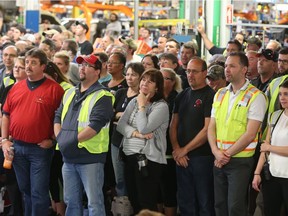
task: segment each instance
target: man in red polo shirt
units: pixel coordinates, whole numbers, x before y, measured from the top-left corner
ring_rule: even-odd
[[[43,72],[47,63],[47,57],[45,53],[39,49],[35,48],[27,52],[25,58],[25,71],[28,77],[26,80],[21,81],[10,90],[3,108],[2,129],[2,148],[5,158],[7,158],[11,147],[13,145],[15,154],[14,156],[13,165],[21,192],[24,194],[25,208],[25,215],[38,216],[47,216],[50,204],[49,191],[49,182],[50,166],[54,148],[54,143],[53,122],[55,111],[60,104],[64,91],[60,85],[50,80],[45,78]],[[8,138],[12,136],[13,142]]]

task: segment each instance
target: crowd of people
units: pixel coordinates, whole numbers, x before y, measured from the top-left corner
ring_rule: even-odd
[[[210,41],[201,23],[197,28],[205,47],[212,56],[207,60],[197,56],[199,46],[195,40],[181,43],[173,38],[169,32],[162,32],[157,40],[151,40],[151,32],[147,27],[140,28],[140,39],[152,49],[143,56],[136,54],[137,42],[130,36],[119,36],[117,14],[112,13],[111,22],[104,36],[92,43],[85,38],[89,28],[85,22],[76,22],[72,33],[49,25],[40,33],[29,33],[20,25],[11,25],[7,32],[3,32],[0,41],[0,85],[2,161],[14,153],[13,170],[1,169],[0,185],[6,188],[11,205],[6,214],[11,216],[80,215],[101,216],[124,213],[119,211],[130,211],[128,215],[147,215],[152,213],[142,213],[144,209],[154,211],[155,215],[180,216],[204,215],[209,216],[270,216],[285,215],[288,210],[288,145],[287,141],[288,101],[288,49],[272,38],[264,48],[260,39],[253,36],[247,38],[239,32],[224,48],[217,47]],[[119,209],[110,212],[114,197],[128,197],[128,202]],[[266,168],[268,163],[268,177]]]

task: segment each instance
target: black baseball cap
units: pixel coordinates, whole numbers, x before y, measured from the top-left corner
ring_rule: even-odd
[[[89,29],[88,25],[84,22],[80,21],[76,21],[75,24],[77,25],[81,25],[85,30],[86,28],[86,34],[89,30]]]
[[[262,49],[262,51],[257,54],[257,57],[259,57],[263,55],[267,60],[271,60],[275,62],[279,61],[278,60],[278,54],[277,52],[270,49]]]

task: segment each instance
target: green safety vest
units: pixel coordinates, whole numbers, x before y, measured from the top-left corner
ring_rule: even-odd
[[[273,79],[269,85],[268,91],[269,91],[270,98],[269,103],[268,113],[270,114],[274,112],[275,110],[275,103],[277,102],[279,91],[279,85],[281,85],[288,77],[288,75],[283,75],[283,76]]]
[[[78,133],[80,132],[89,125],[89,118],[93,107],[98,100],[104,96],[108,96],[112,98],[112,104],[114,104],[115,99],[113,95],[109,92],[105,90],[101,89],[88,95],[82,103],[79,114],[78,119]],[[94,154],[98,154],[108,152],[109,138],[109,129],[110,121],[99,131],[98,130],[95,136],[88,140],[78,143],[78,148],[86,148],[88,152]],[[63,108],[61,118],[61,122],[63,122],[66,115],[69,107],[75,95],[75,87],[68,89],[65,93],[63,97]]]
[[[230,148],[246,131],[247,123],[248,122],[247,115],[250,106],[257,96],[262,92],[251,84],[249,84],[246,90],[240,92],[240,93],[235,100],[228,119],[227,118],[228,109],[229,103],[230,91],[226,88],[222,88],[216,93],[215,100],[213,104],[213,108],[215,109],[215,118],[217,130],[216,131],[217,141],[217,145],[219,149],[226,150]],[[250,157],[254,155],[257,143],[257,136],[255,136],[255,139],[242,151],[232,157]]]
[[[9,77],[11,76],[6,76],[8,77],[4,77],[3,82],[5,87],[7,87],[15,83],[15,81],[14,80]]]

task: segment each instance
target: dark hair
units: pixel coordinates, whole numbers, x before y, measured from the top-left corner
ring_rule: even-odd
[[[126,66],[125,75],[129,68],[133,69],[131,70],[136,73],[141,77],[141,76],[145,70],[144,65],[143,67],[142,63],[138,62],[134,62],[130,63]]]
[[[93,55],[97,56],[102,63],[107,62],[109,58],[107,54],[104,52],[98,52]]]
[[[142,58],[141,63],[143,62],[144,58],[148,57],[151,58],[152,61],[155,69],[160,69],[159,64],[158,66],[159,61],[158,57],[156,55],[152,54],[147,54]]]
[[[283,47],[279,52],[279,54],[287,55],[288,53],[288,47]]]
[[[26,34],[26,29],[21,25],[17,25],[19,26],[14,27],[20,31],[20,33],[25,34]]]
[[[54,50],[55,52],[56,48],[55,44],[52,40],[48,39],[46,39],[41,42],[42,43],[48,45],[51,51],[52,50],[53,51]]]
[[[68,82],[69,84],[69,81],[61,72],[57,65],[51,61],[48,61],[48,62],[44,71],[44,74],[48,74],[50,76],[59,84],[64,81],[64,82]]]
[[[77,42],[72,39],[67,39],[62,43],[67,43],[67,48],[69,49],[65,51],[71,51],[74,56],[76,55],[78,50],[78,46]]]
[[[171,60],[173,64],[177,64],[177,66],[174,70],[176,73],[178,70],[180,65],[179,64],[179,63],[178,59],[174,54],[170,53],[165,52],[167,53],[163,53],[159,56],[159,60],[163,59],[162,58]]]
[[[176,48],[179,49],[180,49],[180,43],[176,40],[173,38],[168,38],[166,42],[166,43],[171,41],[176,43]]]
[[[118,20],[118,15],[115,13],[111,13],[110,16],[113,15],[117,18],[115,19]]]
[[[156,83],[156,86],[157,90],[155,94],[150,100],[152,103],[159,100],[164,99],[164,81],[162,73],[161,74],[160,70],[154,69],[149,69],[145,71],[144,72],[140,78],[140,82],[144,77],[149,77],[151,81]]]
[[[149,28],[145,27],[144,26],[144,30],[147,30],[149,34],[151,34],[151,30]]]
[[[47,56],[44,51],[38,48],[34,48],[26,52],[25,58],[30,57],[39,59],[40,63],[40,65],[47,64],[48,60]]]
[[[229,44],[233,44],[237,46],[238,51],[241,52],[242,50],[242,46],[240,42],[237,40],[236,39],[228,41],[227,46]]]
[[[231,57],[235,56],[239,57],[240,62],[239,63],[243,66],[247,67],[248,69],[249,63],[248,59],[244,52],[233,52],[229,54],[228,57]]]
[[[126,59],[125,55],[119,52],[115,52],[113,53],[112,53],[110,57],[113,55],[116,55],[120,63],[122,63],[124,66],[125,68],[126,63]]]
[[[202,71],[206,71],[207,69],[207,65],[206,61],[205,61],[199,57],[197,56],[196,56],[192,57],[192,58],[189,62],[193,61],[194,60],[195,60],[201,63],[202,65],[201,71],[202,69]]]

